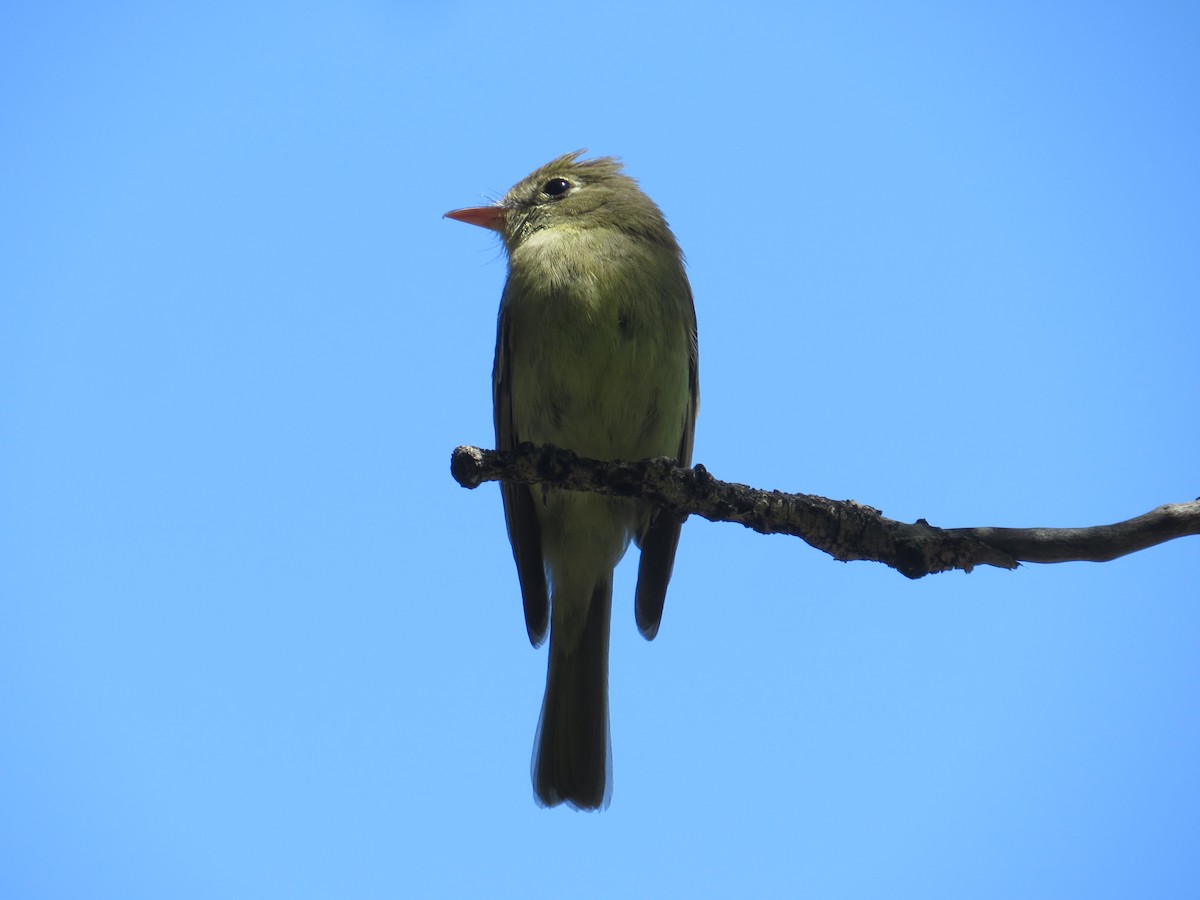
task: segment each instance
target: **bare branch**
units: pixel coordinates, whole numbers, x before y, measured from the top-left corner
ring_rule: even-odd
[[[1161,506],[1142,516],[1110,525],[1081,528],[936,528],[922,519],[911,525],[884,517],[880,511],[850,500],[837,501],[813,495],[766,491],[714,479],[702,465],[683,469],[667,458],[607,462],[580,457],[568,450],[523,444],[509,452],[459,446],[452,455],[452,474],[463,487],[473,488],[486,481],[540,483],[567,489],[644,499],[682,518],[693,513],[711,521],[735,522],[764,534],[791,534],[839,560],[871,560],[885,563],[910,578],[957,568],[969,572],[976,564],[1015,569],[1020,561],[1046,563],[1081,560],[1106,561],[1182,536],[1200,534],[1200,500]]]

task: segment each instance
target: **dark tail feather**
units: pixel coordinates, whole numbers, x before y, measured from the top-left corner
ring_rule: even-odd
[[[608,712],[608,661],[612,581],[610,572],[595,588],[580,642],[570,653],[561,650],[551,627],[547,684],[535,745],[532,772],[535,795],[540,805],[553,806],[565,802],[577,809],[592,810],[607,807],[611,794],[610,747]]]

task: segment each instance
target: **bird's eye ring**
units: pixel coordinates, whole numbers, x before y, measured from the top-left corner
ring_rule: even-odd
[[[565,194],[572,186],[570,182],[562,178],[552,178],[543,185],[542,192],[546,195],[552,197],[559,197]]]

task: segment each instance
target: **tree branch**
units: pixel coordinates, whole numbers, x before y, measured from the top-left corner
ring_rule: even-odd
[[[451,470],[456,481],[469,489],[490,480],[551,486],[647,500],[682,519],[693,513],[711,521],[735,522],[764,534],[789,534],[840,560],[870,560],[884,563],[912,579],[955,568],[970,572],[976,564],[1015,569],[1021,561],[1045,563],[1082,560],[1106,561],[1182,536],[1200,534],[1200,501],[1165,505],[1135,518],[1109,525],[1080,528],[936,528],[922,519],[911,525],[884,517],[880,511],[853,501],[836,501],[813,495],[766,491],[714,479],[702,465],[683,469],[667,458],[607,462],[585,458],[555,447],[524,444],[509,452],[462,446],[453,451]]]

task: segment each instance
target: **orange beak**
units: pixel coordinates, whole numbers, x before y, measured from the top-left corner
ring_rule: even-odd
[[[503,234],[507,212],[504,207],[497,205],[492,206],[466,208],[454,210],[445,213],[444,217],[490,229]]]

